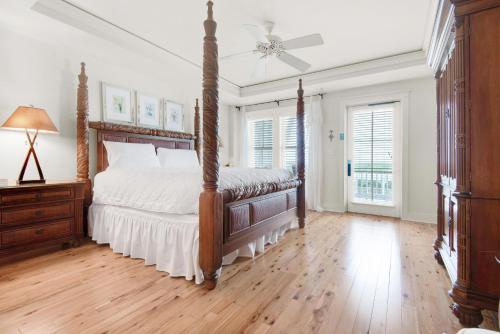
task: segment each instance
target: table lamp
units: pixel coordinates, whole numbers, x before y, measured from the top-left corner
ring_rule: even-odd
[[[41,167],[36,154],[34,145],[39,132],[57,133],[58,131],[45,110],[40,108],[36,108],[32,106],[19,106],[9,118],[5,122],[1,127],[6,129],[25,130],[28,140],[29,148],[17,182],[18,184],[35,183],[45,183],[45,181]],[[33,155],[39,175],[39,180],[24,180],[25,171],[31,155]],[[35,131],[32,138],[29,131]]]

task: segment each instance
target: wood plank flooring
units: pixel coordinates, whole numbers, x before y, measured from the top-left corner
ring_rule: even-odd
[[[436,226],[354,214],[310,213],[305,230],[289,231],[277,245],[267,249],[266,254],[253,260],[241,260],[223,269],[222,278],[216,290],[210,292],[182,278],[171,278],[152,267],[145,267],[143,262],[112,253],[109,247],[88,243],[79,248],[66,250],[0,267],[0,333],[212,333],[380,333],[456,333],[460,325],[449,309],[450,300],[447,295],[450,283],[444,269],[434,261],[432,246]],[[495,319],[490,312],[482,326],[493,328]]]

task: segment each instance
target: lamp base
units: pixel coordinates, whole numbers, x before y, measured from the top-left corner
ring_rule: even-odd
[[[27,129],[26,128],[26,133],[30,148],[29,149],[21,170],[20,174],[17,181],[17,185],[26,184],[42,184],[46,183],[36,152],[34,148],[36,139],[38,134],[38,130],[37,129],[32,139]],[[24,175],[31,155],[33,155],[39,176],[39,179],[29,180],[24,180]]]
[[[42,184],[46,183],[46,180],[44,179],[40,179],[38,180],[17,180],[17,184],[19,185],[26,184]]]

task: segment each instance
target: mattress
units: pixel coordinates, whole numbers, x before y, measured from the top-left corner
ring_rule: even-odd
[[[146,170],[109,169],[96,175],[94,182],[94,189],[93,202],[99,204],[125,207],[154,212],[174,214],[198,214],[199,195],[202,189],[202,174],[200,168],[184,169],[151,168]],[[219,189],[224,190],[268,183],[278,183],[287,181],[294,178],[292,173],[284,169],[221,168],[220,175]]]

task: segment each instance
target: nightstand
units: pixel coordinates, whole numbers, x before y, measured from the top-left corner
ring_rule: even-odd
[[[83,237],[83,218],[84,182],[74,181],[49,181],[44,184],[34,184],[24,185],[10,184],[0,188],[0,263],[6,262],[57,249],[66,244],[73,246],[78,246],[80,241]]]

